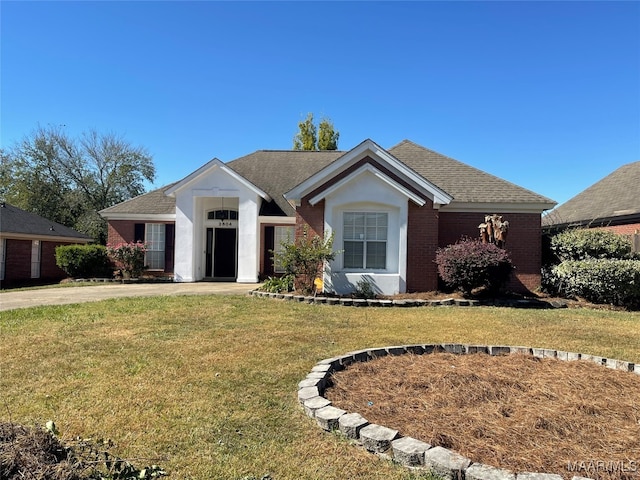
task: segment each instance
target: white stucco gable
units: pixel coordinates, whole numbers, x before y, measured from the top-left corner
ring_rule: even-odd
[[[448,204],[454,199],[444,191],[405,165],[387,151],[371,140],[367,139],[329,165],[284,194],[285,198],[291,203],[299,205],[302,198],[318,189],[334,178],[340,175],[362,159],[368,157],[385,167],[396,177],[412,187],[420,193],[419,197],[431,200],[435,206]],[[407,188],[389,176],[385,175],[389,182],[396,184],[397,188]],[[315,194],[314,199],[319,197]]]
[[[333,185],[322,198],[325,202],[324,207],[325,233],[334,235],[334,249],[342,251],[325,271],[324,280],[326,288],[337,293],[349,293],[355,290],[358,282],[365,281],[369,282],[377,293],[393,294],[404,291],[406,287],[406,263],[407,253],[406,242],[408,223],[408,202],[413,201],[419,205],[424,205],[425,201],[417,197],[409,190],[401,188],[378,170],[370,166],[363,165],[347,177]],[[365,216],[384,218],[383,225],[378,225],[378,233],[384,233],[375,239],[378,246],[382,246],[383,252],[378,252],[384,259],[384,265],[371,266],[362,258],[362,265],[350,266],[346,254],[348,250],[346,242],[367,237],[372,226],[363,224],[359,234],[354,238],[353,231],[349,235],[348,216],[364,219]]]
[[[249,283],[257,282],[259,265],[259,222],[258,218],[261,200],[270,200],[270,196],[216,158],[211,161],[165,191],[165,195],[175,197],[176,202],[175,229],[175,256],[174,277],[176,281],[183,282],[199,281],[208,278],[217,278]],[[224,264],[224,271],[216,269]]]
[[[268,201],[271,200],[268,194],[230,168],[219,159],[215,158],[210,161],[165,191],[165,195],[175,197],[177,192],[181,190],[197,184],[204,184],[205,186],[211,184],[206,180],[213,175],[219,170],[240,184],[253,191],[259,196]]]

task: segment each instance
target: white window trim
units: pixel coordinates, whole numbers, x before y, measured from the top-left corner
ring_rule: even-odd
[[[145,265],[148,265],[148,260],[149,252],[162,252],[161,259],[162,266],[154,268],[149,267],[148,271],[164,271],[165,267],[165,262],[164,253],[166,250],[166,224],[162,223],[145,223],[145,243],[147,246],[147,251],[145,255]],[[149,241],[149,235],[152,230],[159,227],[160,227],[161,234],[162,238],[162,249],[152,249],[148,246],[154,246],[155,242]]]
[[[362,243],[362,266],[360,267],[353,266],[347,267],[344,265],[345,261],[343,255],[343,269],[347,272],[388,272],[389,248],[388,242],[389,236],[389,212],[385,211],[371,211],[349,210],[342,212],[342,246],[344,251],[346,252],[346,243],[351,242]],[[384,214],[386,217],[386,238],[383,240],[371,239],[367,239],[365,234],[365,238],[357,239],[349,239],[345,238],[345,216],[348,214],[365,214],[365,222],[364,226],[365,232],[367,227],[366,220],[366,214]],[[384,268],[373,268],[366,265],[367,261],[367,253],[368,243],[384,243],[385,249],[385,256],[384,260],[385,264]]]
[[[36,279],[41,277],[41,240],[32,240],[31,247],[31,278]]]

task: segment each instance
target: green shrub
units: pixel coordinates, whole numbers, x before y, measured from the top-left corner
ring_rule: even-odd
[[[292,275],[294,279],[294,286],[296,290],[300,290],[304,295],[311,295],[315,290],[315,280],[321,276],[325,263],[334,259],[338,252],[332,251],[333,243],[333,235],[323,238],[317,235],[310,235],[308,231],[308,226],[305,225],[303,235],[297,238],[292,242],[282,242],[282,251],[274,254],[278,263],[283,267],[288,275]]]
[[[56,257],[56,263],[69,277],[78,278],[106,277],[111,278],[113,273],[113,266],[107,254],[106,248],[101,245],[63,245],[56,247],[55,251]]]
[[[507,252],[493,244],[485,243],[470,239],[464,239],[454,244],[437,250],[435,259],[440,277],[450,287],[461,290],[465,295],[469,295],[474,288],[485,287],[494,293],[507,282],[513,269],[513,265]]]
[[[573,230],[567,230],[556,235],[551,240],[551,248],[560,261],[571,260],[583,260],[591,258],[596,258],[625,259],[630,258],[631,252],[631,242],[629,238],[606,230],[590,229],[575,229]]]
[[[364,278],[356,283],[354,294],[355,298],[368,299],[372,299],[376,297],[376,294],[374,286],[372,282]]]
[[[565,261],[551,269],[552,279],[560,295],[571,298],[580,297],[595,303],[603,303],[634,308],[640,307],[640,260],[592,259],[586,260],[573,260]]]

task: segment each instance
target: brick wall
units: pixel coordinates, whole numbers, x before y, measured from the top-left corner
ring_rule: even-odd
[[[161,276],[165,274],[172,274],[174,269],[175,251],[175,222],[171,221],[157,222],[149,222],[129,220],[112,220],[108,222],[108,233],[107,244],[116,245],[120,243],[126,243],[133,242],[137,240],[144,240],[144,230],[142,227],[139,233],[140,237],[136,239],[136,224],[155,223],[166,224],[165,239],[165,267],[163,272],[159,270],[148,270],[146,273],[150,275]]]
[[[142,222],[131,220],[110,220],[108,223],[108,243],[114,245],[120,243],[126,243],[134,241],[135,224]]]
[[[5,264],[5,277],[4,282],[10,283],[16,281],[31,280],[31,240],[24,240],[6,239]]]
[[[478,238],[479,234],[478,225],[484,221],[484,213],[471,213],[439,212],[433,209],[430,202],[421,208],[409,201],[409,209],[407,249],[407,288],[408,292],[436,290],[438,285],[437,267],[433,261],[436,249],[454,243],[463,237]],[[503,219],[509,221],[510,227],[506,245],[516,269],[508,286],[510,290],[524,293],[537,290],[540,286],[542,245],[541,214],[508,213],[503,215]],[[303,225],[308,224],[312,233],[323,235],[324,219],[324,200],[315,206],[311,206],[306,197],[297,209],[296,222],[296,236],[301,235]]]
[[[640,223],[634,223],[632,224],[618,225],[612,226],[602,227],[603,230],[608,230],[613,232],[617,234],[627,235],[631,235],[635,234],[640,233]]]
[[[503,220],[509,221],[510,226],[506,245],[506,249],[510,254],[516,269],[508,286],[511,290],[524,293],[538,289],[540,285],[541,275],[541,251],[542,247],[541,234],[541,214],[513,213],[500,214],[503,215]],[[440,212],[440,226],[439,245],[443,247],[456,242],[463,236],[478,238],[479,233],[478,225],[484,222],[484,213],[457,213]]]
[[[407,264],[407,292],[424,292],[437,290],[438,280],[437,268],[434,262],[435,255],[439,239],[438,211],[433,209],[432,201],[421,207],[417,206],[413,202],[409,202],[408,217]]]
[[[6,239],[5,266],[5,278],[3,283],[10,284],[20,282],[31,282],[31,266],[32,240]],[[64,245],[75,244],[75,242],[56,242],[40,241],[41,255],[40,276],[32,281],[47,281],[56,282],[66,278],[65,272],[56,265],[55,252],[55,248],[60,245]]]
[[[297,238],[303,234],[304,224],[309,225],[309,229],[308,233],[312,236],[314,234],[323,237],[324,235],[324,215],[325,201],[323,200],[313,206],[308,202],[309,196],[302,199],[301,204],[296,210],[296,222],[295,237]]]
[[[67,277],[66,273],[56,265],[55,248],[60,245],[65,245],[65,243],[45,242],[41,242],[41,273],[40,278],[45,279],[60,280]],[[66,243],[67,245],[74,243]]]

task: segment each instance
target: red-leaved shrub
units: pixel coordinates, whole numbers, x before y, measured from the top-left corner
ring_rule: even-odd
[[[435,259],[440,277],[448,286],[460,290],[465,295],[470,295],[472,290],[483,286],[490,291],[496,292],[507,282],[514,267],[507,252],[493,244],[485,243],[471,239],[463,239],[454,244],[437,250]]]

